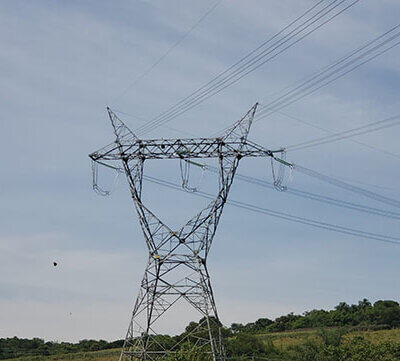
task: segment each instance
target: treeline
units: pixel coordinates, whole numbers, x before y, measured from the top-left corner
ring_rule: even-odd
[[[0,339],[0,359],[15,358],[25,356],[43,356],[92,351],[96,351],[122,347],[124,341],[120,340],[112,342],[108,342],[104,340],[82,340],[77,343],[61,342],[52,342],[54,341],[46,342],[40,338],[28,339],[24,339],[16,337],[11,338],[4,338]]]
[[[254,354],[272,354],[276,352],[272,346],[268,348],[253,335],[258,334],[308,328],[324,328],[335,327],[339,329],[347,328],[372,329],[395,328],[400,327],[400,307],[398,302],[392,301],[378,301],[372,304],[365,298],[357,304],[349,305],[343,302],[338,304],[333,310],[314,310],[306,312],[302,315],[289,314],[275,319],[261,318],[254,322],[243,325],[234,322],[230,328],[222,328],[223,337],[227,340],[227,352],[229,356],[236,356]],[[104,350],[123,347],[123,340],[108,342],[104,340],[97,341],[93,340],[83,340],[75,344],[67,342],[46,342],[39,338],[29,339],[14,338],[0,339],[0,359],[14,358],[22,356],[47,355],[53,355]],[[174,336],[164,335],[157,336],[157,344],[161,345],[164,349],[168,349],[180,341],[191,340],[187,336],[192,330],[197,328],[199,323],[191,322],[182,334]],[[215,326],[213,332],[217,333],[222,325],[214,319]],[[208,331],[204,330],[204,338],[208,338]],[[333,347],[328,341],[325,346]],[[338,343],[335,347],[342,347]],[[314,351],[319,353],[320,349]]]
[[[398,302],[387,300],[381,300],[371,304],[366,298],[356,304],[349,305],[344,302],[339,303],[334,309],[329,311],[323,310],[314,310],[305,312],[303,315],[296,315],[292,313],[277,318],[273,321],[267,318],[261,318],[254,322],[243,325],[244,324],[233,323],[230,329],[233,334],[244,333],[277,332],[299,329],[310,328],[343,327],[360,326],[360,328],[364,327],[369,329],[396,328],[400,327],[400,307]]]

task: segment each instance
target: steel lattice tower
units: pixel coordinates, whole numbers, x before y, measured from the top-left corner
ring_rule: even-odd
[[[125,172],[139,220],[149,252],[148,260],[127,333],[120,360],[154,360],[177,350],[182,343],[187,342],[202,348],[212,354],[213,361],[225,359],[219,319],[207,268],[207,257],[240,160],[244,157],[273,157],[274,152],[247,140],[248,135],[257,107],[256,103],[244,117],[236,122],[220,137],[214,138],[141,140],[107,107],[116,138],[115,142],[91,154],[90,158],[95,162]],[[141,202],[144,160],[157,159],[178,159],[186,161],[197,158],[217,158],[219,163],[219,190],[216,198],[178,230],[172,230]],[[176,344],[167,350],[157,339],[156,324],[160,317],[178,301],[184,299],[202,315],[201,321]]]

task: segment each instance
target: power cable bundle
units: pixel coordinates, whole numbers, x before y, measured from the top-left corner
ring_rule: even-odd
[[[315,178],[341,188],[352,192],[389,205],[400,208],[400,201],[394,200],[396,199],[386,197],[371,191],[355,186],[340,180],[339,179],[322,174],[310,169],[300,166],[296,164],[293,164],[293,169],[304,174]]]
[[[372,60],[392,49],[400,44],[398,40],[400,36],[400,23],[384,33],[326,67],[323,68],[309,77],[298,85],[271,101],[261,106],[257,116],[257,121],[263,119],[289,105],[292,104],[326,86]]]
[[[366,238],[382,242],[396,244],[400,244],[400,238],[369,232],[359,230],[352,228],[314,220],[285,213],[249,204],[249,203],[232,200],[228,200],[227,203],[236,207],[258,213],[286,220],[293,222],[307,225],[332,231],[346,234],[358,237]],[[182,188],[176,184],[150,176],[144,176],[144,179],[153,183],[169,188],[182,191]],[[200,191],[198,191],[192,194],[200,197],[213,200],[214,196],[211,194]]]
[[[334,0],[325,5],[325,1],[321,0],[301,15],[280,31],[231,66],[227,69],[168,109],[152,119],[146,124],[136,129],[135,133],[141,136],[150,132],[159,126],[168,122],[232,85],[261,66],[270,61],[314,32],[329,22],[360,1],[360,0],[349,1],[347,0]]]
[[[331,135],[317,138],[307,141],[285,147],[286,151],[294,151],[308,148],[338,141],[356,136],[361,135],[380,130],[389,128],[395,126],[400,125],[400,114],[381,120],[377,121],[355,128],[346,131],[335,133]]]

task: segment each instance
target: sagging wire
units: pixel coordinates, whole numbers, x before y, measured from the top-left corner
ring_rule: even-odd
[[[344,189],[380,202],[393,206],[400,208],[400,201],[391,197],[387,197],[382,195],[354,185],[347,183],[336,178],[325,175],[304,167],[300,166],[296,164],[291,164],[294,170],[301,173],[315,178],[319,180]]]
[[[289,214],[253,205],[246,203],[228,199],[227,204],[261,214],[263,214],[293,222],[307,225],[322,229],[324,229],[363,238],[372,239],[382,242],[396,244],[400,244],[400,238],[396,237],[373,233],[348,227],[338,225],[319,221],[302,217]],[[145,175],[145,179],[149,181],[169,188],[178,190],[182,188],[179,185],[156,178]],[[212,200],[214,199],[214,195],[200,191],[194,194],[194,195]]]
[[[185,191],[193,193],[198,191],[204,177],[204,175],[207,169],[207,166],[190,160],[181,158],[180,161],[180,169],[182,182],[181,185],[182,187]],[[199,182],[197,186],[193,187],[189,185],[190,177],[190,166],[193,165],[201,168],[201,173]]]
[[[286,161],[286,152],[284,148],[280,152],[280,158],[275,157],[271,157],[271,168],[273,179],[273,184],[275,189],[282,192],[287,190],[287,184],[291,182],[293,178],[293,165]],[[274,161],[276,161],[280,164],[277,170],[275,170]],[[287,176],[286,168],[289,168],[289,173]]]
[[[104,196],[108,196],[112,194],[116,187],[118,182],[119,176],[124,171],[120,168],[112,166],[102,162],[92,160],[92,187],[95,192],[99,195]],[[98,181],[98,164],[100,164],[116,171],[116,173],[114,179],[110,188],[110,190],[106,190],[99,186]]]

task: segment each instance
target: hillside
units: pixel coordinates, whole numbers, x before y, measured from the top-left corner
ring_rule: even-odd
[[[297,330],[275,333],[271,333],[257,334],[256,337],[260,339],[266,345],[271,341],[276,348],[284,350],[291,346],[304,344],[308,341],[322,341],[320,335],[321,330],[315,329],[311,329],[307,330]],[[394,329],[390,330],[366,331],[355,331],[343,334],[343,342],[353,339],[357,337],[361,337],[373,344],[379,344],[389,342],[400,343],[400,329]]]
[[[400,360],[400,307],[398,302],[387,300],[381,300],[372,304],[365,299],[352,306],[342,302],[331,310],[313,310],[305,312],[301,315],[290,313],[275,319],[261,318],[245,325],[234,323],[228,328],[221,325],[218,320],[214,320],[214,332],[221,330],[226,340],[226,352],[230,359],[245,360],[254,357],[256,361],[267,358],[277,360],[303,360],[302,355],[308,355],[307,361],[317,360],[332,361],[352,360],[351,355],[358,355],[363,352],[365,353],[364,361],[368,360],[369,355],[374,355],[371,361],[382,360],[387,361]],[[36,338],[30,340],[14,337],[0,340],[0,359],[29,360],[35,361],[70,360],[97,360],[101,361],[116,360],[124,340],[109,342],[102,340],[83,340],[75,344],[64,342],[49,342]],[[199,323],[191,322],[182,334],[174,336],[162,335],[156,336],[158,345],[164,349],[168,349],[178,341],[186,338],[191,329],[198,327]],[[192,344],[189,337],[181,346],[181,357],[177,361],[192,360],[186,356]],[[194,350],[196,361],[204,361],[198,356],[199,350]]]
[[[321,331],[316,329],[309,329],[307,330],[296,330],[283,332],[258,334],[254,335],[257,338],[267,347],[271,347],[271,340],[273,345],[279,352],[284,353],[295,346],[300,346],[305,345],[310,342],[322,343],[323,341],[320,335]],[[120,353],[120,349],[113,349],[109,350],[84,352],[70,354],[47,356],[31,356],[9,359],[11,361],[117,361]],[[344,334],[342,342],[345,343],[360,337],[374,345],[384,344],[390,342],[396,343],[400,346],[400,329],[394,329],[390,330],[366,331],[355,331]],[[250,355],[249,357],[239,358],[242,360],[253,359]],[[263,359],[260,355],[259,360]],[[279,358],[274,359],[279,360]]]
[[[120,353],[120,349],[114,349],[110,350],[96,351],[87,352],[83,352],[68,354],[64,354],[49,356],[30,356],[8,359],[6,360],[15,361],[75,361],[117,361],[119,357]]]

